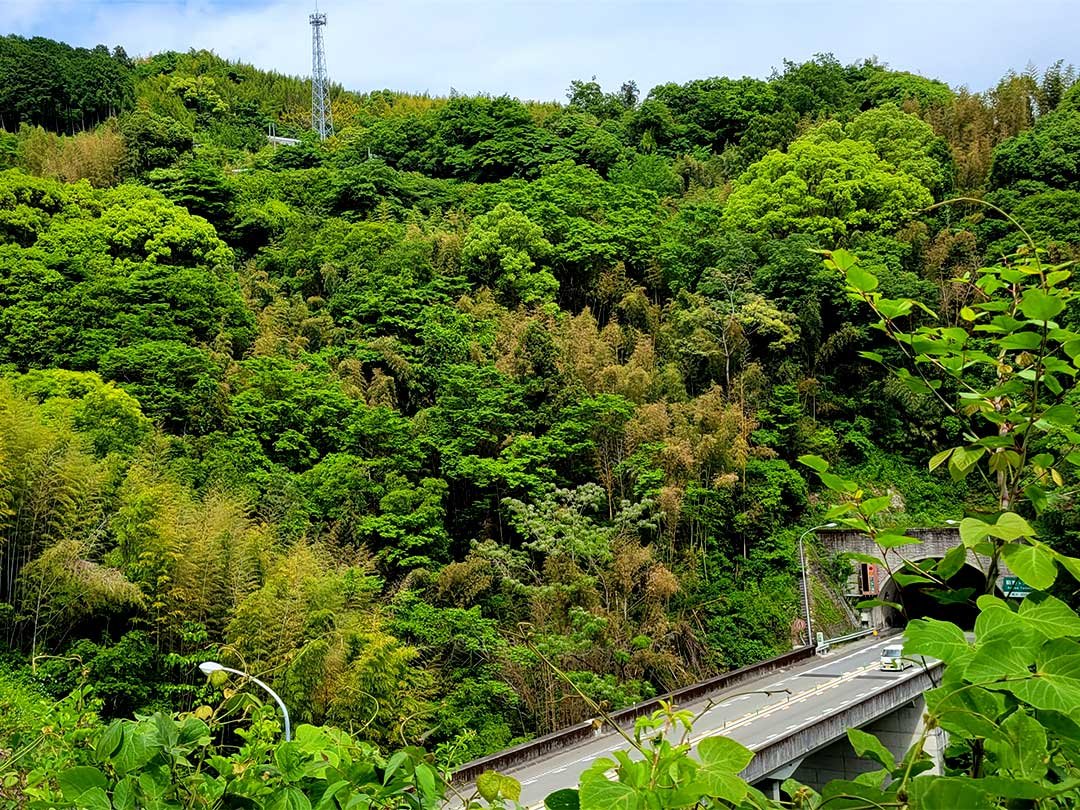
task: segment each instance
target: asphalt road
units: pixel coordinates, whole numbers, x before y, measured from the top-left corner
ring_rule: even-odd
[[[898,642],[898,637],[885,638],[875,637],[839,648],[831,653],[740,685],[717,695],[707,702],[700,702],[683,707],[701,715],[694,726],[692,741],[719,734],[727,735],[754,750],[762,748],[774,740],[843,706],[860,702],[876,692],[884,690],[901,678],[912,677],[921,670],[917,667],[898,672],[885,672],[877,669],[881,647]],[[616,750],[629,748],[625,740],[617,733],[607,733],[541,760],[506,771],[522,783],[521,804],[527,807],[542,807],[544,798],[555,790],[576,786],[580,774],[595,760]],[[773,692],[768,695],[748,692]]]

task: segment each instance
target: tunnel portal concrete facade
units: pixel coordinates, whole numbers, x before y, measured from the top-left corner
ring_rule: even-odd
[[[919,542],[888,550],[887,562],[881,550],[866,534],[851,530],[828,530],[818,532],[817,537],[821,546],[830,557],[845,553],[857,553],[874,557],[880,561],[875,567],[853,560],[844,596],[864,598],[887,597],[890,586],[894,586],[889,575],[890,567],[894,572],[903,567],[904,561],[916,562],[943,557],[949,550],[961,543],[958,529],[952,527],[907,529],[906,533]],[[990,559],[968,549],[966,564],[986,575]],[[1002,594],[1008,595],[1005,586],[1006,578],[1013,578],[1013,572],[1000,560],[996,586]],[[882,626],[888,622],[889,608],[875,607],[871,612],[870,623],[874,626]]]

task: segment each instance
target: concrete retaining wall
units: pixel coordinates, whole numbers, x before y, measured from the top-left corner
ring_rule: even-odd
[[[895,568],[901,567],[900,557],[914,561],[943,557],[952,548],[961,544],[958,528],[914,528],[905,530],[908,536],[915,538],[920,542],[902,546],[890,551],[890,564]],[[818,532],[817,537],[822,547],[831,554],[855,552],[883,559],[880,548],[873,543],[869,536],[853,530],[827,530]],[[988,569],[989,559],[975,553],[969,549],[967,553],[967,564],[984,572]],[[1012,574],[1002,559],[999,563],[999,577]]]

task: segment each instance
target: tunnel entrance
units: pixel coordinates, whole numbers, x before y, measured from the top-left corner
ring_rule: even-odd
[[[982,571],[967,563],[947,582],[953,592],[947,602],[934,596],[934,592],[941,593],[942,588],[922,583],[901,586],[891,577],[883,585],[879,594],[882,600],[900,604],[905,607],[908,619],[931,618],[952,622],[965,630],[972,630],[978,613],[975,601],[979,595],[985,592],[986,578]],[[905,623],[903,615],[894,609],[886,608],[885,621],[888,626],[901,626]],[[901,572],[909,574],[919,574],[917,570],[907,565]]]

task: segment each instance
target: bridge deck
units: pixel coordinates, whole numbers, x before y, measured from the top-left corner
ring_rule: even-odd
[[[833,653],[741,685],[712,699],[712,708],[704,702],[683,707],[698,713],[705,711],[695,726],[693,741],[716,734],[728,735],[760,754],[743,775],[752,780],[766,775],[782,763],[772,761],[782,754],[782,745],[844,709],[866,703],[904,683],[926,678],[918,668],[897,672],[880,672],[877,667],[881,648],[894,640],[877,637],[838,649]],[[508,772],[523,783],[521,804],[527,807],[543,807],[543,798],[557,789],[577,786],[580,774],[597,758],[628,747],[620,735],[610,732],[535,762],[530,762]],[[812,747],[824,745],[836,738],[831,729],[826,740],[823,735]],[[788,689],[792,694],[743,694],[754,691],[775,691]],[[800,738],[798,745],[808,746],[807,740]],[[919,693],[927,687],[920,681]]]

